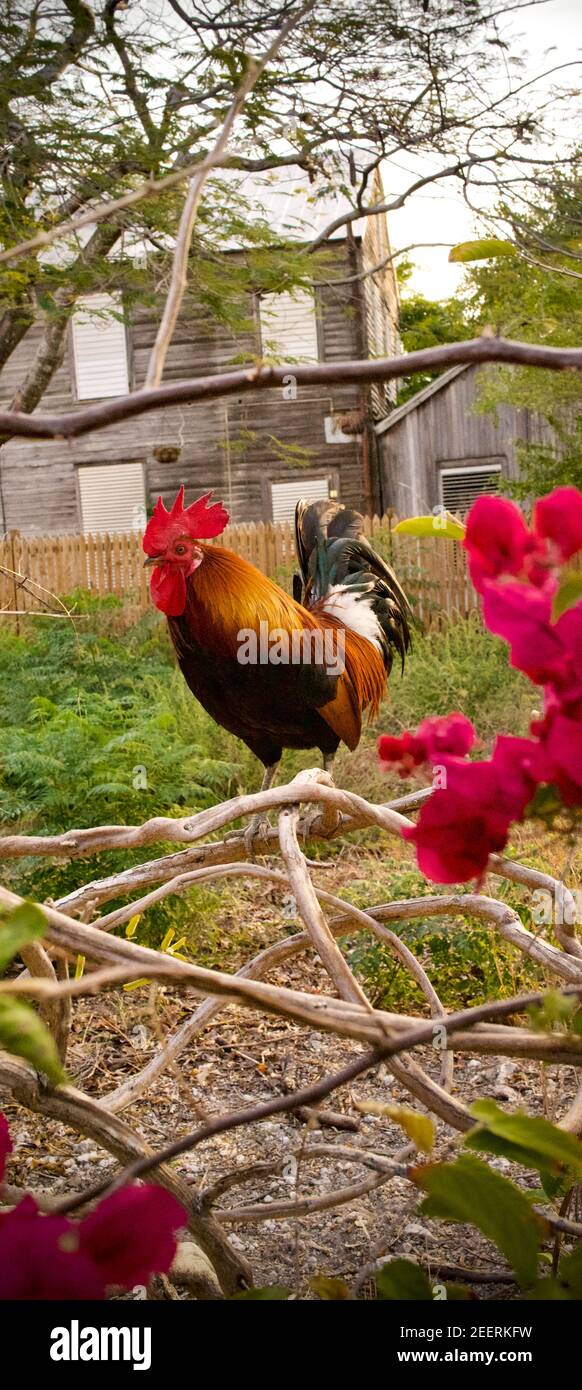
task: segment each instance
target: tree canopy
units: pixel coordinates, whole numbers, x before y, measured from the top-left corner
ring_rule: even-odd
[[[499,214],[510,230],[517,254],[473,268],[469,277],[469,311],[493,327],[496,333],[555,346],[572,346],[582,341],[582,175],[581,152],[576,150],[566,171],[558,166],[551,176],[540,176],[528,196],[501,206]],[[543,370],[494,368],[488,374],[480,396],[482,409],[493,409],[504,403],[536,412],[552,427],[557,444],[520,444],[521,477],[514,489],[521,498],[547,492],[561,482],[582,483],[582,384],[577,373],[552,374]]]
[[[566,165],[549,173],[539,170],[530,187],[495,209],[495,225],[510,235],[491,257],[468,264],[459,295],[435,303],[417,294],[405,294],[410,265],[404,264],[401,333],[407,351],[471,337],[486,329],[500,336],[554,346],[576,346],[582,339],[582,174],[579,149],[572,152]],[[562,482],[582,483],[582,385],[578,373],[556,373],[525,367],[490,366],[481,378],[479,409],[490,412],[505,404],[538,413],[554,432],[555,443],[519,442],[520,478],[510,489],[523,499],[546,493]],[[407,400],[437,374],[423,372],[407,379],[398,401]],[[468,254],[475,255],[487,244],[477,242]]]
[[[1,244],[12,251],[1,267],[0,368],[34,325],[40,325],[39,340],[12,402],[24,412],[35,409],[62,358],[68,321],[79,294],[123,288],[124,295],[154,304],[165,291],[183,196],[183,182],[157,188],[159,181],[200,167],[254,57],[263,51],[293,13],[286,0],[228,0],[227,4],[189,0],[108,0],[92,8],[82,0],[5,0],[0,42]],[[519,58],[499,36],[505,9],[494,0],[381,0],[366,8],[356,0],[316,0],[297,11],[295,24],[248,94],[220,167],[253,172],[292,167],[311,182],[314,201],[333,190],[344,195],[345,209],[304,249],[292,235],[276,238],[263,221],[249,218],[248,204],[219,168],[206,187],[188,262],[189,288],[211,313],[240,324],[245,289],[281,289],[303,284],[310,273],[306,256],[357,219],[399,206],[421,184],[457,179],[467,188],[484,168],[509,187],[522,186],[531,172],[531,142],[544,131],[548,114],[520,78]],[[147,195],[103,219],[71,230],[70,222],[141,188]],[[381,165],[385,181],[404,159],[413,161],[408,186],[398,177],[382,205],[375,201],[373,175]],[[41,231],[57,237],[47,250],[13,251]],[[226,266],[220,252],[235,237],[247,254]],[[425,173],[415,173],[415,157],[423,156]]]

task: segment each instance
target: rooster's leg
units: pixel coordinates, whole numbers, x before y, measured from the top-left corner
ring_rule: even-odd
[[[324,835],[333,833],[337,827],[339,820],[338,814],[333,807],[316,803],[305,810],[298,828],[305,841],[309,839],[312,831],[317,823],[318,834]],[[333,766],[335,753],[323,753],[323,769],[333,780]]]
[[[272,785],[278,769],[280,760],[279,760],[271,765],[266,767],[264,773],[260,790],[263,791],[268,790]]]
[[[265,812],[257,812],[252,818],[244,831],[232,831],[225,838],[243,838],[247,854],[252,858],[254,847],[254,841],[258,839],[266,839],[271,829],[269,819]],[[279,765],[279,760],[266,768],[262,780],[260,791],[265,791],[270,788],[275,778]]]
[[[265,812],[258,812],[252,818],[243,834],[248,853],[252,854],[255,839],[267,839],[271,828],[268,817]],[[261,792],[269,789],[273,783],[279,766],[279,760],[271,765],[266,767],[261,784]]]

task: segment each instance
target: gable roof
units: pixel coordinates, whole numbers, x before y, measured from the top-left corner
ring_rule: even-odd
[[[220,180],[248,201],[250,217],[266,223],[277,236],[286,237],[302,242],[308,242],[315,238],[337,217],[353,211],[354,204],[343,190],[331,191],[319,174],[311,182],[308,173],[297,165],[289,165],[258,173],[229,169],[219,171]],[[355,236],[361,235],[365,224],[365,218],[352,222],[352,231]],[[336,237],[346,237],[346,229],[344,225],[335,232]],[[238,242],[234,236],[226,245],[237,250]]]
[[[379,434],[384,433],[433,396],[445,388],[461,374],[474,367],[475,363],[468,363],[455,366],[444,373],[400,406],[395,408],[390,415],[375,425],[375,432]]]

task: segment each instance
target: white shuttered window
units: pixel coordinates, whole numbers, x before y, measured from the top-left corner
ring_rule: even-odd
[[[72,323],[72,338],[77,394],[78,400],[90,400],[125,395],[129,390],[126,332],[124,323],[118,316],[122,308],[120,300],[106,293],[82,297],[77,303]]]
[[[315,479],[295,480],[287,482],[271,483],[271,489],[273,522],[283,522],[294,519],[296,505],[299,500],[304,500],[310,502],[329,499],[329,477],[322,477]]]
[[[262,349],[265,355],[275,356],[285,361],[293,360],[307,362],[318,362],[318,347],[317,324],[314,296],[306,291],[294,295],[284,292],[279,294],[266,294],[259,299]]]
[[[78,469],[83,532],[87,534],[118,533],[144,529],[146,522],[146,502],[143,465],[140,461],[120,464],[82,466]]]

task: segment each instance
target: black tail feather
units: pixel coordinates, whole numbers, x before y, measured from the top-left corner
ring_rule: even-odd
[[[387,669],[391,666],[393,648],[399,653],[403,669],[406,654],[411,646],[411,610],[409,602],[393,570],[375,551],[363,534],[364,523],[361,514],[336,502],[326,501],[311,503],[300,501],[297,506],[295,520],[297,551],[302,574],[294,576],[293,595],[308,607],[325,600],[326,595],[334,587],[345,588],[354,598],[367,604],[375,614],[382,636],[381,640]]]
[[[295,515],[296,548],[304,583],[308,582],[310,557],[319,545],[330,539],[349,537],[357,539],[363,536],[363,518],[361,514],[332,500],[323,500],[312,504],[300,499],[297,505]]]

